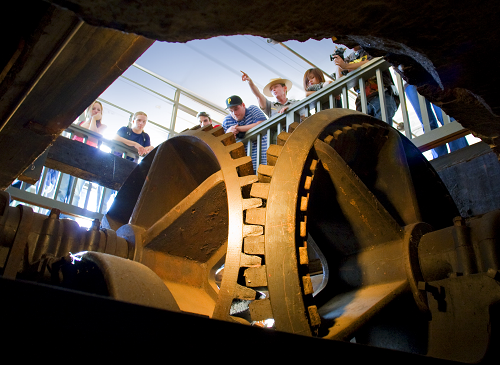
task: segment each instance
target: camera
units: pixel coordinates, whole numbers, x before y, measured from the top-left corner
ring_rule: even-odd
[[[333,61],[334,61],[334,56],[340,56],[341,59],[344,60],[344,55],[346,48],[342,47],[336,47],[336,48],[333,54],[330,55],[330,60]]]
[[[342,47],[336,47],[336,48],[333,54],[330,55],[330,60],[334,62],[335,56],[339,56],[341,59],[345,61],[344,56],[344,55],[346,48]],[[346,70],[342,70],[344,71],[341,71],[341,74],[345,76],[350,71]]]

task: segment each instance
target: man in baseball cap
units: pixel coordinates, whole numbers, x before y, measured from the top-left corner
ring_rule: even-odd
[[[298,100],[287,99],[287,93],[292,87],[292,82],[287,79],[279,78],[271,79],[269,83],[263,88],[263,93],[261,93],[250,77],[245,72],[241,71],[243,73],[242,77],[242,81],[247,81],[253,93],[257,98],[261,110],[269,117],[271,117],[278,113],[285,113],[289,106]],[[272,102],[265,97],[267,96],[276,98],[276,101]]]
[[[223,128],[226,133],[232,132],[236,138],[243,138],[246,132],[259,124],[263,121],[267,119],[263,112],[256,105],[250,105],[247,108],[240,97],[236,95],[233,95],[225,99],[226,107],[230,114],[225,117],[222,124]],[[257,150],[256,145],[256,141],[252,141],[252,159],[254,163],[254,170],[259,163],[266,164],[267,139],[267,135],[263,134],[261,141],[261,161],[256,161],[256,154]]]

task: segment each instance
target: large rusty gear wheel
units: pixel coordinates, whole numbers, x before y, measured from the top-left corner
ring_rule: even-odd
[[[255,290],[239,285],[238,280],[241,266],[259,267],[262,261],[258,256],[242,254],[243,237],[262,233],[263,227],[244,223],[244,215],[247,210],[262,205],[262,199],[248,197],[251,184],[257,181],[250,156],[246,156],[244,145],[236,142],[233,133],[224,134],[222,127],[201,127],[197,126],[168,140],[160,146],[134,170],[119,192],[112,207],[103,221],[103,225],[116,230],[118,235],[124,237],[135,246],[133,259],[146,265],[161,277],[174,296],[181,310],[204,315],[217,319],[231,320],[231,308],[236,301],[254,299],[257,294]],[[233,317],[237,321],[243,321],[237,317]],[[223,276],[217,273],[223,270]],[[222,277],[221,283],[216,279]]]
[[[400,293],[411,292],[420,309],[426,311],[426,300],[417,287],[420,276],[416,255],[417,238],[428,231],[447,227],[459,213],[446,188],[425,158],[406,138],[386,124],[364,114],[344,109],[335,109],[317,113],[300,124],[295,130],[281,133],[278,137],[278,144],[269,146],[267,164],[258,167],[259,182],[253,184],[250,196],[263,199],[263,206],[246,211],[246,222],[264,225],[263,235],[258,237],[259,243],[265,242],[265,249],[261,254],[266,265],[246,269],[243,274],[247,280],[247,286],[267,286],[269,296],[263,301],[254,301],[250,306],[252,322],[273,317],[276,330],[306,335],[314,335],[326,338],[347,340],[370,318]],[[314,273],[321,278],[319,285],[313,285]],[[248,243],[253,247],[255,239]],[[247,251],[247,240],[243,248]]]

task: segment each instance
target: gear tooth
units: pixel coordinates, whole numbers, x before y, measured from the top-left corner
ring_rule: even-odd
[[[209,128],[209,130],[214,137],[218,137],[223,135],[224,134],[224,130],[222,126],[221,125],[217,125],[219,126],[214,127],[210,130]]]
[[[266,208],[253,208],[247,210],[245,219],[245,223],[250,224],[262,225],[263,226],[265,225],[266,215]]]
[[[241,176],[254,175],[253,165],[252,161],[251,156],[245,156],[232,160],[235,162],[235,166],[238,172],[238,175]]]
[[[277,136],[277,144],[281,146],[283,146],[286,142],[291,134],[292,133],[290,133],[283,131]]]
[[[343,131],[340,129],[336,131],[333,134],[333,136],[334,140],[338,140],[338,138],[342,135]]]
[[[244,146],[242,142],[238,142],[233,144],[227,145],[227,149],[233,159],[236,159],[247,156],[246,155],[246,154]]]
[[[302,277],[303,290],[305,295],[310,295],[314,293],[314,291],[311,278],[309,274],[306,275]]]
[[[318,161],[319,160],[314,159],[311,161],[310,170],[313,174],[314,173],[317,167]]]
[[[235,293],[235,299],[246,300],[254,300],[256,297],[256,291],[250,288],[237,284],[235,286],[235,290],[234,295]]]
[[[223,145],[227,146],[228,145],[236,143],[235,137],[233,133],[225,133],[218,137]]]
[[[303,247],[299,247],[299,264],[304,265],[308,265],[309,263],[308,253],[307,250],[307,246]]]
[[[274,171],[274,166],[266,165],[259,165],[257,173],[258,171],[259,182],[269,183],[271,181],[272,175]]]
[[[243,199],[242,202],[243,210],[244,210],[261,207],[263,203],[261,198],[249,198],[247,199]]]
[[[258,236],[263,235],[263,226],[257,225],[248,225],[244,224],[243,227],[243,237],[254,236]]]
[[[275,166],[277,160],[282,151],[283,147],[278,145],[270,145],[267,151],[267,164],[271,166]]]
[[[342,130],[336,132],[340,132],[336,138],[335,149],[345,161],[347,156],[351,155],[354,146],[357,140],[352,141],[351,137],[354,137],[350,133],[355,131],[349,126],[345,126]]]
[[[203,127],[199,126],[202,129],[200,130],[206,132],[211,131],[213,130],[213,126],[212,125],[208,125]]]
[[[300,207],[300,211],[304,211],[303,212],[307,211],[308,204],[309,198],[309,194],[306,195],[308,196],[302,196],[301,198]]]
[[[260,267],[262,262],[262,258],[254,255],[249,255],[242,252],[240,255],[240,266],[243,267]]]
[[[248,287],[260,287],[267,286],[267,274],[265,265],[261,265],[263,266],[256,267],[252,267],[248,268],[244,271],[244,275],[247,288]]]
[[[319,326],[321,323],[321,319],[316,306],[314,305],[308,307],[308,312],[310,321],[310,325],[313,327]]]
[[[298,127],[300,123],[296,122],[294,122],[290,124],[288,128],[288,133],[293,133],[296,128]]]
[[[269,299],[265,299],[261,300],[256,300],[249,304],[250,317],[252,321],[262,321],[273,317],[272,308],[271,303]]]
[[[328,144],[332,144],[331,143],[334,138],[333,135],[328,135],[328,136],[324,138],[324,142]]]
[[[311,187],[312,182],[313,178],[312,176],[306,176],[304,184],[304,189],[309,190]]]
[[[300,237],[304,238],[305,237],[307,236],[307,217],[304,217],[304,221],[300,222]]]
[[[254,183],[256,183],[258,180],[258,176],[256,175],[248,175],[240,177],[239,178],[240,186],[243,187],[251,185]]]
[[[259,255],[264,255],[265,253],[265,238],[264,234],[259,236],[249,236],[244,238],[244,252],[248,254]]]
[[[250,195],[252,197],[258,198],[265,199],[267,200],[269,191],[270,184],[268,183],[254,183],[251,188]]]

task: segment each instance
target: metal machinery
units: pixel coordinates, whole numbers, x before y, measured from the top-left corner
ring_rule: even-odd
[[[468,219],[461,218],[443,183],[419,151],[396,130],[369,116],[347,109],[321,111],[277,136],[277,144],[269,146],[266,165],[260,165],[256,174],[243,145],[220,127],[193,128],[163,143],[137,166],[122,187],[106,217],[87,232],[71,220],[59,219],[55,210],[46,218],[23,206],[10,207],[8,193],[1,196],[0,238],[3,276],[48,284],[106,296],[127,302],[179,312],[191,313],[221,320],[261,326],[271,322],[277,331],[334,340],[349,341],[467,363],[484,362],[494,358],[498,336],[498,305],[500,298],[497,232],[500,211]]]

